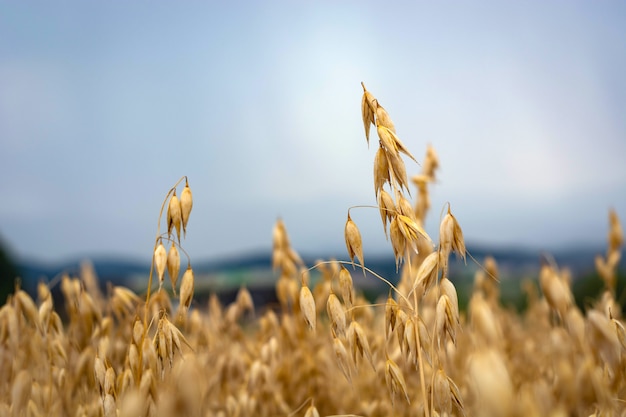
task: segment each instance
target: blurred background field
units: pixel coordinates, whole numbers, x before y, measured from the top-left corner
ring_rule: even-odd
[[[474,260],[470,259],[465,263],[455,258],[452,262],[450,277],[458,290],[460,310],[465,310],[473,288],[475,271],[480,268],[487,256],[493,257],[497,262],[501,280],[500,287],[501,302],[506,307],[522,310],[526,305],[527,297],[524,282],[530,282],[539,294],[538,273],[541,262],[553,258],[559,266],[570,270],[572,275],[572,291],[580,308],[584,310],[590,300],[596,299],[603,289],[602,281],[597,274],[594,264],[595,255],[603,252],[590,249],[566,250],[553,253],[526,250],[473,248],[468,248]],[[249,289],[257,306],[276,306],[275,284],[278,277],[271,267],[271,253],[255,253],[218,261],[194,262],[196,284],[194,305],[204,308],[210,294],[215,292],[225,304],[233,301],[240,287],[245,286]],[[5,254],[2,260],[3,276],[19,275],[22,288],[34,295],[38,281],[50,282],[58,280],[63,273],[76,276],[80,274],[80,268],[93,268],[99,279],[104,292],[109,284],[126,286],[139,294],[145,293],[149,271],[149,263],[120,259],[78,259],[55,263],[25,262],[10,258]],[[353,275],[355,285],[372,303],[389,291],[385,284],[367,274],[366,278],[357,269]],[[367,266],[396,284],[398,279],[393,255],[367,257]],[[616,299],[625,310],[626,284],[625,265],[622,259],[618,273],[616,291]],[[304,256],[305,263],[311,268],[321,259],[342,258],[323,254],[319,256]],[[5,280],[3,298],[15,288],[9,280]],[[320,277],[314,268],[311,272],[311,278],[314,282]],[[52,291],[61,302],[61,295],[57,285]]]

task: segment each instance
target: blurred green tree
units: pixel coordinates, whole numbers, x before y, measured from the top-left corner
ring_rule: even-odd
[[[18,269],[14,262],[9,250],[6,245],[3,239],[0,236],[0,305],[4,305],[8,295],[14,291],[15,280],[19,274]]]

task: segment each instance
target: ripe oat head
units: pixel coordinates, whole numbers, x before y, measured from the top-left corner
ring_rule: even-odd
[[[315,332],[316,326],[316,311],[315,302],[312,294],[308,286],[305,285],[301,287],[299,299],[301,311],[306,323],[311,330]]]
[[[161,288],[164,280],[164,274],[166,269],[167,261],[167,252],[163,244],[161,239],[159,239],[159,244],[155,250],[154,255],[154,263],[156,268],[159,281],[159,289]]]
[[[346,245],[350,259],[354,268],[354,257],[356,256],[360,263],[363,269],[364,274],[365,273],[363,257],[362,241],[360,232],[355,224],[352,220],[348,210],[348,215],[347,220],[344,231]]]
[[[182,220],[182,225],[184,234],[186,237],[186,230],[191,210],[192,210],[193,202],[192,193],[187,180],[185,186],[181,194],[180,203],[181,212]]]
[[[180,270],[180,256],[178,251],[174,242],[172,242],[170,249],[167,255],[167,270],[170,277],[172,288],[174,295],[176,295],[176,287]]]
[[[171,237],[172,229],[175,228],[177,233],[177,237],[180,244],[180,229],[182,220],[182,216],[181,205],[179,200],[176,194],[175,188],[173,194],[171,197],[168,206],[167,215],[168,237]]]

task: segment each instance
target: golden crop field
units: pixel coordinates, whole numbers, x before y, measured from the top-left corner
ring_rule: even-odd
[[[607,253],[596,258],[596,269],[604,284],[603,294],[583,311],[574,303],[568,269],[549,261],[540,266],[539,287],[526,286],[527,307],[522,313],[503,307],[499,297],[499,276],[496,260],[489,258],[478,270],[467,311],[459,311],[457,291],[448,274],[450,256],[467,257],[463,232],[449,205],[441,220],[438,236],[429,236],[422,227],[430,208],[429,191],[440,163],[434,148],[428,147],[419,172],[409,179],[403,157],[418,161],[398,137],[390,116],[363,85],[362,113],[366,138],[369,144],[374,125],[378,143],[373,169],[377,206],[402,279],[396,284],[376,275],[389,285],[389,295],[374,303],[367,301],[353,284],[353,276],[367,270],[359,229],[347,210],[345,240],[349,261],[326,260],[306,266],[289,239],[286,225],[279,219],[274,227],[272,264],[278,278],[275,285],[279,306],[254,306],[250,292],[243,286],[234,302],[223,306],[214,294],[206,305],[194,305],[194,272],[182,246],[193,204],[188,180],[177,196],[182,179],[169,190],[160,211],[152,268],[145,293],[137,294],[124,287],[113,287],[104,295],[92,270],[86,268],[77,276],[64,275],[59,283],[65,304],[56,307],[47,284],[40,283],[36,300],[18,288],[0,310],[0,416],[120,416],[209,416],[232,417],[255,416],[626,416],[626,331],[615,293],[617,268],[624,236],[616,213],[610,210]],[[320,272],[320,280],[309,280],[312,269]]]

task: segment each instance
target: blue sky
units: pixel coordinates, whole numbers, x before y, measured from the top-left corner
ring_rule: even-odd
[[[468,242],[552,249],[565,245],[604,243],[611,206],[626,220],[626,30],[626,8],[622,2],[389,2],[185,2],[16,2],[0,1],[0,235],[18,256],[47,260],[78,256],[117,255],[150,258],[161,204],[169,188],[183,175],[188,175],[195,201],[184,246],[194,259],[218,258],[271,247],[271,229],[277,217],[283,217],[295,248],[302,253],[332,252],[346,258],[343,231],[348,206],[375,203],[371,170],[376,147],[367,148],[360,118],[361,80],[389,112],[401,139],[419,160],[431,143],[440,156],[439,182],[432,190],[432,208],[425,228],[436,237],[440,210],[449,201]],[[363,234],[365,253],[391,253],[376,210],[361,209],[350,212]],[[420,167],[407,161],[408,175],[418,174]]]

